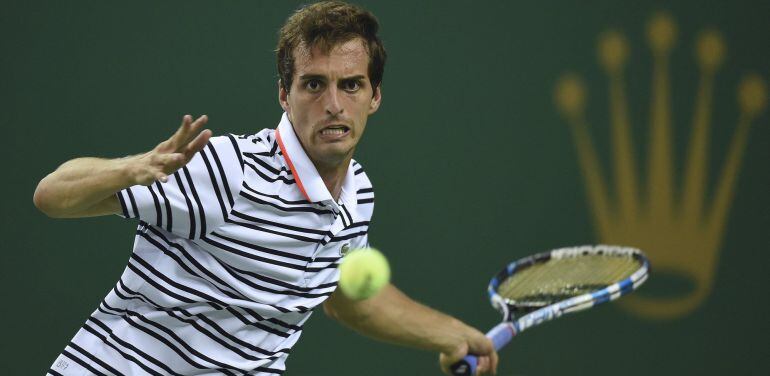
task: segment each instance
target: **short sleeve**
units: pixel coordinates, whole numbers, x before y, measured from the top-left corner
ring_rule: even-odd
[[[122,218],[136,218],[183,237],[191,239],[198,239],[213,231],[225,222],[239,194],[243,179],[243,161],[237,139],[231,135],[212,137],[206,146],[186,165],[169,176],[166,184],[156,181],[149,186],[137,185],[122,190],[116,193],[122,207]]]

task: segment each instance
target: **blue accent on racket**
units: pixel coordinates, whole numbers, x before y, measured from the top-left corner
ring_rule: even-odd
[[[581,311],[614,300],[635,290],[645,282],[649,275],[650,264],[643,252],[636,248],[606,245],[590,245],[563,248],[526,257],[510,263],[491,279],[487,289],[491,304],[503,314],[503,321],[485,334],[493,342],[495,350],[499,350],[510,342],[514,336],[527,329],[566,314]],[[469,354],[449,368],[454,375],[475,375],[478,367],[477,355]],[[514,313],[521,316],[516,320]]]

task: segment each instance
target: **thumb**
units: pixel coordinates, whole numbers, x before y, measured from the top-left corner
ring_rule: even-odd
[[[486,355],[493,353],[495,351],[493,341],[492,343],[491,339],[480,333],[479,334],[468,339],[468,351],[473,354]]]
[[[469,348],[467,343],[463,342],[463,343],[459,345],[449,352],[442,352],[439,359],[440,363],[441,370],[446,374],[451,374],[450,370],[450,366],[456,363],[465,357],[469,353]]]
[[[498,361],[498,356],[496,352],[495,347],[491,339],[483,335],[477,335],[469,339],[469,352],[478,356],[478,366],[477,370],[478,374],[488,374],[486,373],[496,374]]]

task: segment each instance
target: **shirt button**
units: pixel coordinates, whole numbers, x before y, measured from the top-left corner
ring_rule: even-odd
[[[349,248],[350,248],[349,244],[345,243],[347,244],[342,245],[340,252],[341,255],[344,256],[349,252]]]

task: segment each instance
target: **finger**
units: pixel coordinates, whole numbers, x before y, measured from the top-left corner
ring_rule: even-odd
[[[488,371],[489,363],[489,358],[486,356],[480,356],[482,357],[478,357],[477,370],[476,375],[481,375],[487,372]]]
[[[207,123],[208,119],[207,115],[203,115],[194,121],[190,115],[185,115],[179,128],[169,140],[168,140],[173,151],[178,151],[188,143],[198,134],[200,129]]]
[[[481,357],[477,357],[476,372],[475,370],[474,376],[481,375],[483,371],[483,358]]]
[[[442,363],[440,363],[440,369],[443,374],[450,375],[450,370],[448,366]]]
[[[162,152],[172,152],[178,148],[180,144],[180,140],[184,138],[192,122],[192,117],[189,115],[184,115],[182,121],[182,122],[176,132],[170,136],[167,140],[163,142],[158,145],[157,149]]]
[[[198,136],[202,129],[208,121],[207,115],[202,115],[192,123],[191,123],[184,136],[180,141],[177,151],[185,146]]]
[[[439,361],[441,370],[446,374],[451,374],[450,370],[450,366],[454,364],[460,360],[468,354],[468,347],[467,343],[462,343],[457,347],[450,352],[442,352],[439,357]]]
[[[161,154],[157,156],[156,155],[155,164],[156,169],[157,168],[161,170],[154,174],[169,174],[177,170],[183,166],[187,163],[186,156],[181,153],[173,153],[171,154]]]
[[[204,148],[212,135],[212,132],[207,129],[199,133],[195,139],[188,143],[182,152],[184,153],[188,160],[192,158],[195,154]]]
[[[439,357],[439,365],[442,372],[443,373],[448,375],[452,374],[450,372],[449,366],[450,364],[448,356],[442,353]]]
[[[495,351],[494,345],[490,339],[483,335],[475,337],[469,341],[469,352],[479,354],[490,354]]]
[[[184,138],[188,131],[191,125],[192,121],[192,116],[188,114],[183,116],[182,122],[177,130],[168,140],[169,143],[172,148],[177,148],[179,144],[180,140]]]
[[[499,359],[496,351],[491,354],[490,358],[490,362],[491,372],[494,375],[498,374],[497,373],[498,363]]]

